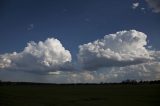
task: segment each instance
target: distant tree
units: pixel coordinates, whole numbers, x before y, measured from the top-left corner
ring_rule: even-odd
[[[138,82],[136,80],[132,80],[128,79],[121,82],[124,84],[137,84]]]
[[[104,82],[100,82],[100,84],[104,84]]]

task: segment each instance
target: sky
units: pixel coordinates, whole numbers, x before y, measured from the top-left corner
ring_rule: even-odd
[[[160,55],[160,41],[159,43],[160,35],[160,0],[0,0],[0,80],[11,81],[25,81],[40,82],[63,83],[80,83],[110,82],[119,82],[127,79],[142,80],[155,80],[160,79]]]

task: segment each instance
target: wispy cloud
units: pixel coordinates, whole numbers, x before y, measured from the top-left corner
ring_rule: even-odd
[[[34,24],[29,24],[28,28],[26,29],[29,31],[34,29]]]
[[[145,0],[148,4],[151,9],[152,7],[153,12],[158,13],[160,12],[160,0]]]

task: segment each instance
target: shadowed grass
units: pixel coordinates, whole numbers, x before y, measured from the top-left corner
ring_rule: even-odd
[[[117,106],[121,105],[126,106],[159,106],[160,104],[160,84],[156,84],[148,85],[150,84],[138,85],[123,85],[119,84],[117,85],[10,85],[0,86],[0,106]]]

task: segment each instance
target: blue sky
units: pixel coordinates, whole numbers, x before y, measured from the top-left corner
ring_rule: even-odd
[[[35,41],[36,43],[40,41],[44,41],[48,38],[55,38],[59,40],[62,44],[65,49],[70,51],[72,58],[72,62],[77,62],[77,55],[79,52],[79,45],[87,44],[88,42],[92,42],[98,39],[103,39],[104,36],[110,34],[125,30],[131,30],[133,29],[145,33],[147,37],[146,41],[148,46],[152,46],[152,50],[160,50],[160,41],[159,43],[160,35],[160,15],[159,8],[150,4],[159,3],[151,2],[155,0],[1,0],[0,3],[0,54],[10,53],[15,52],[19,53],[19,52],[23,51],[29,41]],[[134,3],[139,3],[134,9],[133,7]],[[154,11],[157,10],[157,12]]]
[[[108,34],[123,30],[135,29],[143,32],[147,34],[149,39],[152,44],[154,48],[159,49],[160,19],[160,14],[154,13],[152,11],[148,6],[148,5],[144,0],[138,1],[140,0],[110,0],[108,1],[104,0],[98,1],[100,0],[77,0],[79,1],[71,0],[13,0],[1,0],[0,23],[0,53],[19,51],[23,50],[24,47],[28,41],[35,41],[44,40],[49,37],[54,37],[60,40],[66,48],[70,50],[73,56],[76,57],[75,55],[78,51],[77,46],[81,44],[101,38],[105,35]],[[136,2],[140,2],[140,6],[146,8],[145,13],[139,9],[132,9],[132,3]],[[29,29],[33,24],[33,28]]]

